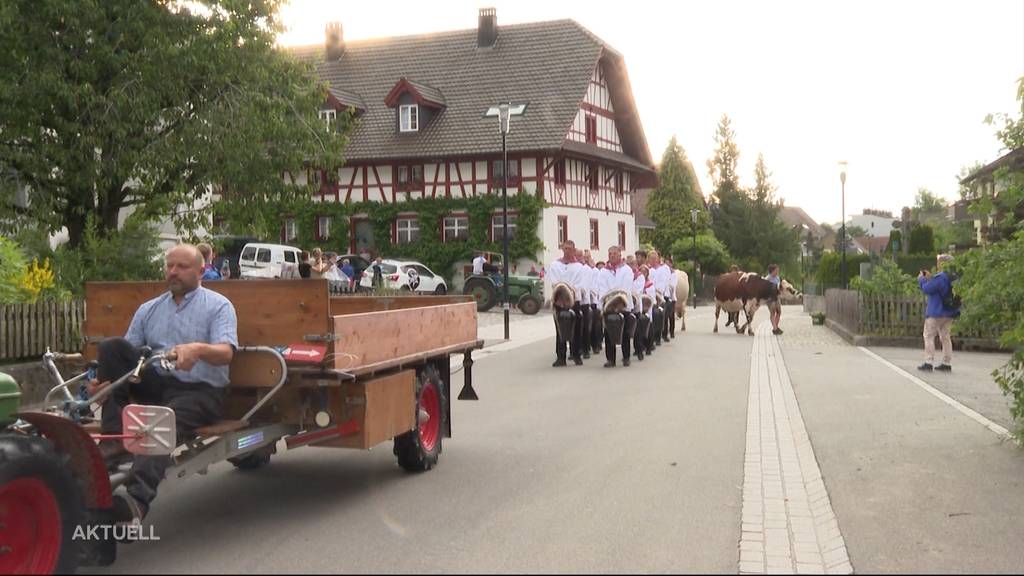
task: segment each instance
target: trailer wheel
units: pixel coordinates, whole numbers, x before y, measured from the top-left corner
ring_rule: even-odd
[[[0,556],[0,574],[42,574],[75,572],[80,558],[79,542],[74,539],[75,529],[83,523],[85,512],[80,488],[66,466],[64,460],[46,439],[35,437],[7,434],[0,436]]]
[[[432,365],[428,365],[420,372],[417,383],[416,428],[394,439],[394,452],[397,456],[399,465],[404,469],[411,472],[419,472],[428,470],[435,466],[441,451],[447,400],[444,395],[444,385],[437,369]]]

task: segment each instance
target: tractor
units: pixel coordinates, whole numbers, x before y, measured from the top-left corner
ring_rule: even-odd
[[[476,302],[478,311],[483,312],[490,310],[500,301],[503,279],[502,273],[504,260],[502,253],[480,252],[488,259],[482,275],[472,275],[472,266],[467,266],[464,271],[465,279],[463,294],[471,295]],[[509,300],[517,306],[522,313],[529,315],[535,315],[543,305],[543,281],[538,277],[518,275],[510,275],[508,279]]]

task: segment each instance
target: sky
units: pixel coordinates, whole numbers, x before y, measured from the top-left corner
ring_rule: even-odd
[[[715,127],[723,114],[729,114],[739,148],[741,185],[752,186],[756,158],[762,152],[780,198],[789,206],[801,206],[818,222],[840,222],[842,206],[838,161],[847,161],[846,217],[867,208],[898,211],[911,204],[921,186],[951,201],[957,199],[960,167],[990,162],[1004,153],[992,127],[983,123],[986,114],[1004,112],[1020,117],[1020,104],[1015,100],[1017,79],[1024,76],[1024,2],[1019,0],[929,1],[673,1],[537,0],[356,2],[348,0],[292,0],[280,13],[287,30],[278,40],[284,46],[322,43],[326,22],[341,21],[346,40],[353,40],[475,28],[479,8],[496,7],[500,35],[500,25],[573,18],[623,54],[652,157],[657,161],[674,135],[693,163],[705,196],[712,191],[705,161],[713,156]]]

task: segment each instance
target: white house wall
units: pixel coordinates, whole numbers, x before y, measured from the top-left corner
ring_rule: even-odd
[[[596,118],[597,134],[597,147],[622,152],[621,140],[615,122],[615,114],[602,65],[598,64],[595,70],[582,104],[566,137],[568,140],[586,143],[586,120],[588,116]]]

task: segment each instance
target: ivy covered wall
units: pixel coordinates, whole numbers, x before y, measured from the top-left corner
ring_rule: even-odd
[[[493,216],[501,214],[502,200],[500,194],[468,198],[424,198],[394,203],[363,202],[346,204],[331,202],[317,203],[306,197],[273,208],[275,218],[283,224],[286,219],[295,219],[297,237],[288,243],[307,250],[318,247],[326,251],[346,253],[350,250],[350,216],[365,214],[373,227],[376,253],[386,258],[399,258],[420,261],[436,272],[451,280],[456,262],[470,260],[476,250],[502,252],[502,243],[491,241],[490,232]],[[515,214],[516,230],[509,247],[511,263],[521,258],[535,260],[544,246],[539,234],[544,200],[532,194],[518,194],[508,196],[509,212]],[[416,242],[398,244],[392,243],[392,225],[400,213],[418,215],[420,236]],[[442,241],[442,219],[452,213],[469,215],[469,240]],[[331,217],[330,239],[317,240],[317,219],[322,216]]]

